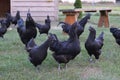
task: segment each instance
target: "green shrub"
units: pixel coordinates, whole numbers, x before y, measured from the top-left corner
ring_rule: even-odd
[[[77,8],[82,8],[82,5],[81,0],[76,0],[74,3],[74,7]],[[82,11],[81,13],[80,11],[78,19],[79,18],[83,17],[82,16]]]

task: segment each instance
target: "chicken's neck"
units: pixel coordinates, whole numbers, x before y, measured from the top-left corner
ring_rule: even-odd
[[[88,18],[89,17],[86,17],[82,19],[79,23],[83,28],[84,28],[87,22]]]
[[[68,40],[71,41],[75,41],[79,39],[76,33],[75,35],[71,35]]]

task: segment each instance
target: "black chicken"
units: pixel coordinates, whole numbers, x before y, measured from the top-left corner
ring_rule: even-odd
[[[36,27],[37,27],[40,33],[41,34],[46,33],[44,34],[48,34],[49,31],[51,27],[51,21],[48,15],[46,20],[45,18],[45,24],[43,25],[36,23]]]
[[[89,35],[85,43],[85,47],[90,57],[90,61],[92,61],[92,57],[91,59],[92,55],[94,55],[96,59],[99,59],[100,53],[101,55],[101,50],[103,46],[104,37],[104,33],[102,31],[101,33],[96,39],[96,31],[93,27],[89,27],[90,34]]]
[[[53,40],[52,36],[50,35],[49,35],[47,40],[42,44],[39,46],[36,45],[33,38],[29,41],[26,48],[28,53],[29,53],[29,59],[32,64],[37,68],[40,69],[36,66],[43,64],[42,63],[45,59],[47,56],[47,51],[50,45],[50,44]]]
[[[1,20],[1,24],[0,31],[0,37],[4,38],[4,34],[7,32],[6,21],[5,20]]]
[[[12,24],[14,24],[16,27],[17,22],[20,18],[20,11],[17,11],[16,15],[14,16],[16,17],[11,16],[11,20]]]
[[[110,31],[114,37],[116,41],[117,44],[120,45],[120,29],[112,27],[111,26]]]
[[[26,46],[28,42],[31,38],[35,38],[37,35],[37,30],[36,29],[34,20],[32,18],[30,13],[28,11],[26,21],[24,26],[24,22],[23,19],[19,19],[17,23],[18,24],[17,31],[20,37],[22,42],[23,42]]]
[[[4,22],[4,23],[8,29],[10,27],[12,18],[11,17],[10,13],[6,13],[5,15],[5,19],[0,20],[0,23]]]
[[[80,52],[81,51],[80,47],[80,43],[78,37],[76,33],[76,27],[80,25],[76,22],[75,22],[70,29],[68,35],[69,33],[69,37],[68,40],[62,42],[58,40],[57,36],[55,34],[53,35],[54,37],[54,41],[50,46],[50,51],[51,49],[54,53],[53,54],[54,59],[59,63],[58,69],[60,70],[60,65],[61,63],[65,63],[66,67],[67,65],[67,63],[71,60],[75,58]]]
[[[79,21],[79,26],[77,26],[77,31],[78,39],[79,37],[84,31],[85,26],[88,20],[89,19],[90,19],[91,14],[87,14],[86,16]],[[61,24],[63,26],[61,26],[64,32],[67,33],[69,32],[71,25],[67,23],[63,22],[59,22],[58,26],[59,25]]]

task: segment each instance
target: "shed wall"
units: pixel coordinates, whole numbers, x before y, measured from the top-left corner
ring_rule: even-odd
[[[58,0],[11,0],[11,14],[14,15],[15,15],[17,10],[19,10],[21,15],[25,20],[28,9],[30,9],[31,14],[36,21],[44,21],[45,20],[47,15],[49,15],[52,20],[58,20]]]

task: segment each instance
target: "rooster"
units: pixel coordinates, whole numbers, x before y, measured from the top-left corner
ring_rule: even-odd
[[[53,58],[59,63],[58,70],[62,69],[61,68],[60,64],[63,63],[64,63],[67,68],[67,63],[71,60],[73,60],[80,52],[81,51],[80,44],[78,37],[76,33],[76,28],[79,24],[76,22],[75,22],[70,29],[68,35],[69,33],[69,37],[68,40],[64,41],[59,41],[57,37],[57,36],[54,35],[54,41],[50,46],[50,50],[53,51]]]
[[[41,34],[46,33],[44,34],[48,34],[49,31],[51,27],[51,21],[49,16],[48,14],[47,19],[45,19],[45,24],[43,25],[36,23],[36,27],[37,27],[40,33]]]
[[[90,16],[92,15],[88,14],[86,16],[82,18],[79,22],[79,26],[77,26],[77,33],[78,39],[79,37],[84,31],[85,26],[88,20],[89,18],[90,20]],[[58,26],[59,25],[61,24],[62,30],[63,28],[63,32],[68,33],[70,29],[71,25],[67,23],[63,22],[59,22]]]
[[[89,27],[89,31],[90,31],[89,35],[85,43],[85,47],[90,57],[90,62],[94,61],[92,59],[92,55],[94,55],[97,60],[98,60],[101,53],[101,50],[103,46],[104,36],[104,32],[100,32],[102,33],[96,38],[96,31],[93,27]]]
[[[23,44],[27,45],[27,44],[31,38],[35,38],[37,35],[37,31],[35,25],[35,23],[31,16],[30,12],[28,12],[27,15],[26,22],[25,20],[25,24],[24,26],[24,22],[22,18],[20,18],[17,22],[18,25],[17,30],[18,33],[22,42],[23,42]]]
[[[115,39],[117,44],[120,45],[120,29],[112,27],[111,26],[110,31]]]

